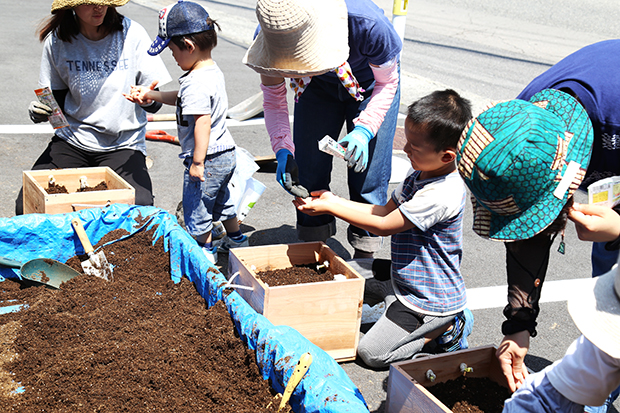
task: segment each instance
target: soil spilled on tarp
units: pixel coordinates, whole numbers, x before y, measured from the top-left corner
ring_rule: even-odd
[[[222,302],[209,309],[190,281],[184,278],[176,285],[170,278],[169,254],[164,252],[162,238],[151,246],[152,234],[150,229],[103,248],[108,260],[114,267],[114,282],[84,275],[64,283],[59,291],[41,287],[23,288],[19,283],[8,280],[0,283],[0,301],[15,300],[11,304],[26,304],[29,308],[0,316],[0,412],[147,412],[276,412],[278,404],[273,402],[274,393],[259,372],[254,354],[238,337],[230,316]],[[114,230],[99,243],[125,235],[125,230]],[[67,263],[80,272],[82,267],[75,256]]]
[[[512,396],[510,390],[500,385],[496,382],[485,377],[468,377],[462,376],[455,379],[434,385],[427,388],[434,396],[455,413],[502,413],[505,400]]]

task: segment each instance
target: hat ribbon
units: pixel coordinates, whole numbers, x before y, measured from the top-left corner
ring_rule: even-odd
[[[342,65],[333,70],[342,84],[351,96],[358,101],[363,101],[365,97],[361,94],[366,91],[361,86],[353,74],[348,62],[344,62]],[[305,77],[301,78],[291,78],[289,85],[293,91],[295,96],[295,101],[296,103],[309,84],[312,78],[310,77]]]

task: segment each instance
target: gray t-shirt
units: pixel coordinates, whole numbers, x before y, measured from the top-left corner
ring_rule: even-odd
[[[146,31],[137,23],[125,17],[123,21],[123,30],[112,33],[98,41],[92,41],[80,34],[69,43],[61,41],[53,34],[46,38],[42,55],[39,83],[40,87],[48,86],[53,90],[69,89],[64,104],[64,112],[71,127],[55,130],[56,135],[81,149],[97,152],[105,152],[121,149],[134,149],[146,153],[145,137],[146,113],[140,106],[127,100],[122,94],[129,92],[132,85],[149,85],[155,80],[159,80],[160,86],[170,81],[171,78],[160,56],[150,56],[147,52],[151,41]]]
[[[211,129],[207,154],[212,154],[236,147],[233,138],[226,126],[226,119],[228,104],[224,76],[216,63],[212,65],[193,70],[185,74],[179,79],[180,87],[177,98],[177,125],[181,151],[179,157],[183,159],[187,157],[193,156],[194,146],[194,132],[195,124],[194,115],[211,115]]]

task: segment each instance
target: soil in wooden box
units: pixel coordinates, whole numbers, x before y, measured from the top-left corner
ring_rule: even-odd
[[[69,193],[65,186],[58,184],[50,182],[46,191],[49,194],[67,194]],[[77,192],[103,191],[108,190],[108,186],[106,182],[102,181],[94,187],[86,186],[77,190]]]
[[[257,277],[266,284],[272,287],[286,285],[290,285],[328,281],[334,281],[334,275],[327,269],[317,262],[316,264],[296,265],[287,268],[261,271],[256,273]]]
[[[511,397],[511,392],[491,379],[484,377],[470,377],[462,376],[456,379],[450,380],[426,388],[430,392],[454,413],[502,413],[505,400]]]
[[[42,287],[23,288],[16,282],[8,280],[0,283],[0,301],[15,300],[30,307],[21,311],[0,316],[0,411],[32,412],[37,411],[71,412],[78,411],[101,412],[140,411],[175,412],[276,412],[278,403],[272,403],[274,394],[259,372],[254,355],[238,337],[230,316],[222,302],[209,309],[191,282],[184,278],[176,285],[170,278],[169,254],[164,252],[161,238],[153,247],[151,231],[143,231],[127,239],[104,247],[107,258],[114,266],[114,282],[83,275],[63,284],[61,290],[53,290]],[[126,234],[125,230],[114,230],[101,242]],[[79,261],[75,257],[67,262],[81,273]],[[19,386],[23,386],[23,392],[14,392]]]

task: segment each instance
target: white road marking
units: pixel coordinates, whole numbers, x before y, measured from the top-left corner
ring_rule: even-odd
[[[471,311],[505,307],[507,303],[507,285],[473,288],[467,289],[468,307]],[[543,289],[541,296],[540,303],[546,303],[567,301],[572,296],[588,288],[588,284],[593,283],[592,278],[577,279],[548,281],[543,284]],[[363,304],[362,324],[376,322],[384,310],[384,304],[380,303],[373,307]]]

